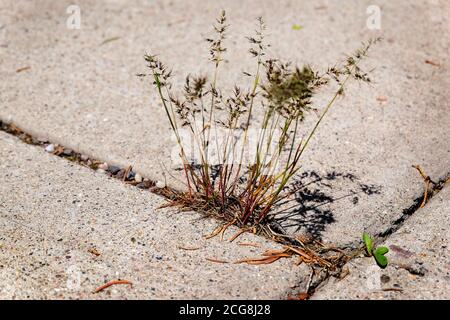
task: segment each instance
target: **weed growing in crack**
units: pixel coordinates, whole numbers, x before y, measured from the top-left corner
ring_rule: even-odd
[[[389,248],[383,246],[377,247],[376,250],[373,246],[373,242],[371,238],[368,234],[364,232],[362,238],[365,245],[366,253],[369,256],[373,256],[377,264],[380,268],[386,268],[388,264],[388,260],[386,256],[385,255],[389,252]]]
[[[344,91],[349,80],[370,82],[368,75],[358,65],[367,56],[369,48],[380,39],[370,40],[340,63],[321,72],[315,70],[310,66],[295,67],[290,63],[267,57],[267,46],[264,35],[266,27],[262,18],[258,18],[258,25],[255,34],[247,39],[250,45],[249,52],[255,62],[254,73],[243,73],[251,79],[248,90],[235,85],[229,94],[218,86],[219,71],[226,51],[225,43],[228,26],[224,10],[214,25],[215,37],[206,39],[210,47],[210,61],[213,67],[212,78],[205,76],[187,76],[182,95],[174,95],[171,84],[171,71],[153,54],[144,56],[151,73],[142,75],[150,76],[159,96],[178,145],[185,177],[187,191],[174,197],[175,205],[221,216],[227,220],[241,226],[248,227],[264,226],[269,220],[269,213],[284,199],[297,191],[292,186],[293,178],[300,170],[302,156],[323,119]],[[306,136],[300,136],[300,127],[308,112],[316,109],[312,102],[313,96],[323,87],[333,82],[338,88],[322,110],[317,122]],[[261,113],[261,120],[255,113]],[[189,139],[184,138],[187,131]]]

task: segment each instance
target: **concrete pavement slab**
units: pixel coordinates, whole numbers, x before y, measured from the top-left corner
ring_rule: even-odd
[[[278,248],[274,243],[253,235],[244,235],[232,243],[225,241],[238,230],[232,228],[227,231],[223,242],[218,238],[205,240],[203,236],[213,232],[218,222],[202,218],[196,213],[178,213],[170,209],[156,209],[165,202],[156,195],[125,184],[101,174],[46,153],[40,148],[24,144],[15,138],[0,131],[0,283],[0,299],[179,299],[260,299],[265,298],[274,299],[285,298],[290,289],[307,281],[309,271],[308,267],[296,267],[294,259],[281,260],[269,265],[255,266],[231,263],[243,258],[260,256],[264,249]],[[133,286],[117,285],[96,294],[91,293],[95,288],[113,279],[131,280]],[[251,243],[260,247],[240,246],[238,242]],[[224,260],[230,263],[210,262],[206,258]]]
[[[395,220],[422,192],[421,179],[410,165],[419,163],[433,179],[448,173],[450,167],[449,110],[449,3],[445,1],[324,1],[151,1],[77,1],[80,11],[80,28],[70,29],[74,11],[71,1],[3,1],[0,13],[0,74],[0,119],[12,122],[31,133],[113,164],[132,165],[137,172],[155,180],[167,179],[177,184],[164,170],[171,170],[170,155],[174,145],[170,138],[170,128],[155,92],[148,82],[134,76],[146,70],[142,57],[147,52],[158,53],[163,60],[176,71],[174,85],[180,85],[188,73],[211,72],[210,65],[202,63],[209,57],[203,37],[211,35],[211,24],[222,8],[226,9],[231,23],[227,60],[220,74],[219,84],[230,88],[235,81],[242,84],[242,70],[251,71],[254,66],[247,53],[247,43],[243,36],[253,33],[256,16],[263,16],[267,23],[272,45],[269,55],[325,68],[342,58],[343,54],[358,48],[361,41],[380,35],[386,39],[374,49],[367,63],[368,68],[375,67],[372,78],[376,81],[371,87],[351,85],[346,96],[333,109],[312,141],[304,159],[304,172],[298,177],[306,183],[317,180],[316,175],[323,178],[319,183],[312,183],[297,197],[299,201],[286,225],[299,224],[301,232],[306,232],[330,242],[343,243],[359,239],[363,229],[375,234]],[[380,30],[370,24],[374,4],[380,11]],[[318,107],[325,105],[328,94],[317,97]],[[304,126],[311,127],[314,116]]]
[[[446,185],[425,207],[419,210],[395,233],[382,245],[389,247],[390,251],[387,255],[390,264],[383,271],[377,266],[372,258],[363,258],[354,260],[349,263],[350,274],[342,280],[331,279],[328,284],[319,289],[313,297],[315,299],[450,299],[450,228],[448,223],[450,202],[450,185]]]

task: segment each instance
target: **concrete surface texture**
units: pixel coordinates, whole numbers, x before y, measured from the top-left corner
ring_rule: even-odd
[[[212,233],[218,223],[207,219],[202,219],[195,213],[177,213],[173,210],[156,208],[165,203],[157,195],[128,186],[88,169],[47,154],[42,149],[24,144],[17,139],[0,131],[0,280],[0,299],[201,299],[263,299],[278,299],[285,298],[290,288],[301,284],[308,277],[309,267],[294,267],[294,259],[280,260],[273,264],[257,266],[231,263],[249,257],[258,257],[265,249],[278,248],[274,243],[252,235],[244,235],[231,243],[226,240],[237,231],[234,227],[227,231],[222,242],[218,237],[206,240],[202,236]],[[131,281],[134,286],[116,285],[96,294],[91,293],[97,287],[111,280],[119,278]],[[239,242],[253,243],[260,247],[240,246]],[[228,264],[208,261],[207,258],[229,261]]]
[[[170,127],[156,93],[147,79],[135,75],[146,71],[143,54],[155,53],[174,70],[173,86],[180,89],[188,73],[205,73],[211,77],[212,66],[208,62],[208,47],[203,38],[213,35],[211,25],[222,8],[226,10],[231,25],[227,43],[226,60],[219,74],[219,87],[231,89],[235,82],[246,88],[242,71],[253,71],[254,63],[248,53],[248,44],[244,37],[254,32],[256,16],[263,16],[268,26],[269,55],[301,64],[308,63],[323,70],[360,46],[360,42],[380,35],[385,39],[373,49],[363,66],[372,70],[373,85],[365,86],[353,83],[324,120],[303,158],[303,170],[296,178],[305,186],[293,200],[290,218],[280,222],[283,226],[294,225],[294,231],[308,233],[328,243],[343,244],[359,241],[363,230],[375,235],[389,228],[423,193],[422,179],[411,165],[418,164],[436,181],[450,174],[450,105],[449,48],[450,2],[442,0],[398,1],[363,0],[271,1],[174,1],[80,0],[74,8],[70,0],[4,1],[0,2],[0,120],[12,123],[38,138],[46,139],[108,163],[123,166],[132,165],[135,171],[152,180],[167,180],[171,185],[180,187],[182,178],[172,162],[171,153],[176,146],[171,139]],[[225,255],[229,261],[251,253],[250,249],[214,240],[203,243],[201,236],[214,228],[215,223],[209,220],[196,221],[196,214],[176,216],[173,210],[154,210],[162,202],[154,195],[129,188],[20,144],[1,134],[1,253],[6,262],[0,276],[8,283],[20,283],[21,290],[0,292],[3,296],[42,297],[187,297],[282,297],[290,286],[303,284],[307,270],[291,268],[289,260],[262,268],[204,262],[207,254]],[[97,296],[89,294],[94,287],[117,274],[135,281],[133,289],[117,286]],[[67,291],[68,270],[82,270],[82,289]],[[175,249],[179,242],[207,245],[204,250],[182,251]],[[376,8],[381,12],[380,29],[374,29],[367,23]],[[329,98],[329,92],[324,92],[315,98],[316,106],[321,110]],[[313,113],[304,124],[304,131],[311,127],[316,119]],[[98,258],[87,252],[94,245],[102,253]],[[262,277],[270,290],[259,288],[258,277]],[[80,27],[72,28],[79,8]],[[252,239],[268,246],[272,244],[260,239]],[[245,271],[249,276],[240,280]]]
[[[374,49],[366,64],[367,68],[375,67],[372,77],[376,82],[371,86],[350,85],[347,95],[337,104],[324,122],[305,155],[302,175],[313,172],[324,178],[338,174],[328,192],[332,201],[315,200],[297,213],[285,224],[299,223],[299,232],[308,232],[330,242],[342,243],[357,240],[364,229],[375,234],[400,215],[422,191],[421,179],[411,165],[420,164],[435,180],[448,173],[450,154],[448,125],[450,121],[449,94],[449,31],[450,4],[445,1],[347,1],[137,1],[79,1],[80,15],[80,29],[68,29],[75,11],[69,8],[71,1],[36,1],[2,1],[0,40],[1,53],[0,119],[14,123],[28,132],[113,164],[131,165],[144,176],[178,185],[179,171],[173,171],[170,154],[175,145],[170,139],[170,128],[156,93],[147,80],[138,79],[135,74],[147,71],[142,56],[147,52],[156,53],[175,71],[174,85],[180,87],[187,73],[211,73],[211,64],[207,64],[208,50],[204,38],[211,35],[211,25],[222,8],[227,10],[231,26],[227,44],[229,48],[219,82],[223,88],[231,88],[235,81],[242,84],[242,70],[251,71],[254,65],[247,52],[248,46],[244,36],[253,33],[256,16],[263,16],[267,23],[272,56],[291,60],[299,64],[310,63],[322,70],[360,46],[360,42],[376,36],[384,36],[384,41]],[[367,23],[369,5],[377,5],[381,11],[380,30],[369,29]],[[320,109],[327,102],[328,94],[317,97],[317,105]],[[315,193],[321,187],[311,184],[309,191]],[[321,211],[305,210],[320,204]],[[304,127],[312,127],[313,114]],[[301,25],[301,30],[293,30],[293,24]]]
[[[376,266],[373,258],[363,258],[354,260],[348,264],[350,273],[344,280],[331,280],[313,295],[315,299],[450,299],[450,227],[448,223],[450,202],[450,185],[448,185],[434,197],[427,206],[419,210],[395,233],[382,245],[386,246],[391,250],[387,255],[389,262],[388,268],[382,270]]]

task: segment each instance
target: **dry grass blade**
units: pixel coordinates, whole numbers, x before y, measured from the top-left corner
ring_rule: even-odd
[[[94,293],[98,293],[109,287],[113,285],[126,284],[131,286],[132,288],[132,284],[130,281],[126,280],[122,280],[118,279],[119,280],[112,280],[95,289],[93,292]]]
[[[272,256],[284,254],[289,250],[285,249],[281,249],[279,250],[267,250],[261,254],[264,256]]]
[[[16,73],[18,73],[31,69],[31,67],[29,66],[25,66],[27,67],[23,67],[16,70]]]
[[[262,264],[269,264],[274,262],[281,258],[288,258],[292,256],[292,254],[290,253],[286,253],[287,249],[283,249],[285,250],[267,250],[263,253],[263,257],[253,258],[249,258],[236,261],[235,264],[244,263],[255,265]]]
[[[390,291],[399,292],[403,292],[403,289],[399,288],[384,288],[380,291]]]
[[[288,249],[301,256],[302,257],[303,257],[309,260],[313,260],[312,259],[311,255],[308,254],[303,250],[299,248],[289,247],[287,247]]]
[[[235,264],[246,263],[251,265],[270,264],[276,261],[282,257],[276,256],[269,256],[271,257],[254,258],[244,259],[234,262]]]
[[[422,202],[420,206],[420,208],[423,208],[427,202],[430,188],[430,183],[431,183],[435,184],[428,175],[426,175],[422,168],[418,165],[413,165],[412,167],[416,169],[419,173],[423,179],[424,185],[424,193]]]
[[[241,235],[246,232],[249,232],[249,229],[242,229],[240,230],[235,234],[231,237],[230,236],[229,242],[232,242]]]
[[[190,247],[178,246],[178,249],[189,251],[194,251],[202,249],[202,247]]]
[[[127,181],[126,180],[129,174],[132,169],[132,167],[130,164],[125,171],[124,173],[123,180],[123,181]]]
[[[225,226],[226,225],[221,225],[217,227],[216,228],[211,234],[205,236],[204,235],[205,239],[209,239],[214,237],[221,233],[223,229]]]
[[[440,64],[428,59],[426,59],[425,62],[427,64],[429,64],[433,66],[438,67],[440,66]]]
[[[224,225],[220,232],[221,236],[221,241],[223,241],[224,234],[227,229],[231,226],[235,224],[236,220],[237,219],[235,219],[230,222]]]
[[[204,258],[208,261],[216,263],[219,263],[226,264],[230,262],[224,260],[213,258]]]
[[[238,245],[243,246],[248,246],[258,248],[260,247],[260,245],[256,243],[244,242],[239,242]]]

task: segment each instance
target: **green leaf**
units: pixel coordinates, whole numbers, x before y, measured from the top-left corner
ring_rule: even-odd
[[[303,27],[301,25],[295,24],[293,26],[292,24],[292,29],[295,30],[301,30]]]
[[[389,252],[389,249],[386,247],[377,247],[376,252],[379,254],[384,255]]]
[[[380,268],[384,268],[388,265],[388,261],[387,257],[386,257],[382,254],[381,254],[379,250],[376,250],[374,253],[374,257],[377,263]]]
[[[372,256],[373,246],[372,240],[369,235],[365,232],[364,231],[362,238],[366,246],[367,254],[370,256]]]

